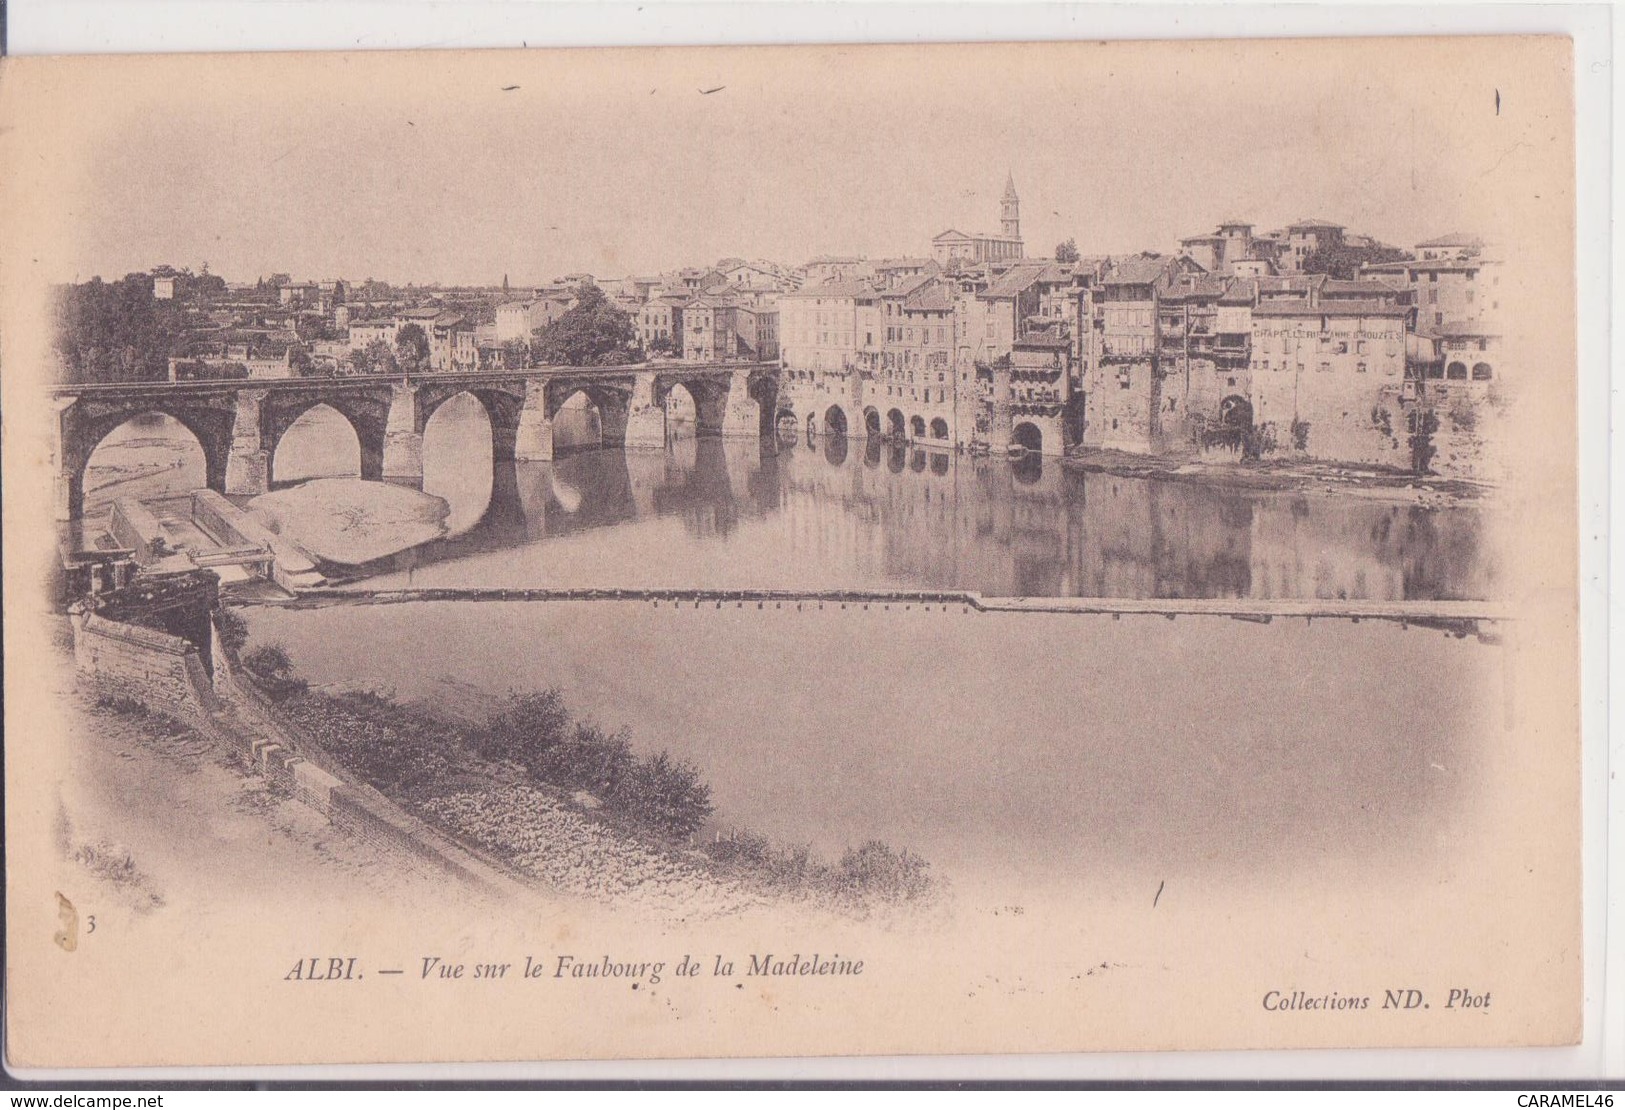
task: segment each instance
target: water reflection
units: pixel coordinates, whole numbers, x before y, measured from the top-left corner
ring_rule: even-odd
[[[441,405],[424,433],[424,489],[449,501],[451,537],[401,557],[384,568],[384,584],[399,584],[395,571],[417,584],[535,586],[869,587],[968,589],[991,595],[1408,599],[1489,597],[1495,594],[1496,570],[1479,508],[1434,508],[1339,496],[1223,488],[1194,483],[1082,473],[1033,454],[1019,460],[977,458],[866,437],[810,437],[787,421],[774,441],[674,436],[664,450],[578,449],[555,462],[492,465],[488,418],[472,396]],[[88,504],[124,493],[201,485],[201,452],[181,425],[161,417],[108,437],[87,470]],[[308,469],[338,466],[334,445],[353,448],[349,427],[313,428],[307,443],[284,442],[277,465]]]
[[[468,459],[466,490],[445,483],[431,489],[452,502],[452,520],[472,522],[459,534],[397,563],[440,585],[600,585],[701,584],[770,587],[884,587],[971,589],[992,595],[1411,599],[1483,597],[1493,592],[1494,567],[1481,539],[1480,512],[1469,507],[1438,509],[1293,493],[1218,488],[1192,483],[1082,473],[1033,454],[1014,462],[847,437],[794,438],[787,442],[677,438],[663,451],[588,450],[551,462],[498,467],[493,485],[481,460]]]

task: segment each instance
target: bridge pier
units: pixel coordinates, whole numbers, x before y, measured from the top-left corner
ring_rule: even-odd
[[[546,405],[546,383],[533,378],[525,380],[525,396],[519,415],[514,447],[514,460],[524,462],[551,462],[554,458],[553,426]]]
[[[417,385],[407,382],[395,383],[387,419],[382,461],[382,479],[389,483],[421,489],[423,482],[423,430]]]
[[[648,372],[634,374],[632,394],[627,406],[625,430],[623,441],[625,447],[632,448],[664,450],[666,442],[665,406],[662,399],[655,398],[655,374]]]
[[[728,389],[723,408],[721,434],[726,437],[759,437],[762,432],[762,407],[750,393],[749,372],[736,372],[730,375]]]
[[[225,493],[234,495],[255,496],[267,492],[270,474],[269,453],[264,449],[263,438],[262,403],[268,394],[266,390],[243,389],[237,392],[235,399],[235,412],[225,476]]]

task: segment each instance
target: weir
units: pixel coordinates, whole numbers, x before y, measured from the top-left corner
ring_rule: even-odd
[[[1275,619],[1379,620],[1477,635],[1481,623],[1499,623],[1514,620],[1511,608],[1499,602],[1442,600],[1368,601],[1337,599],[1268,599],[1006,598],[986,597],[974,591],[841,590],[538,588],[429,587],[425,588],[308,590],[289,597],[245,597],[239,604],[297,609],[325,607],[459,601],[472,602],[627,601],[682,604],[795,605],[886,606],[960,608],[965,612],[1179,617],[1224,617],[1266,623]]]

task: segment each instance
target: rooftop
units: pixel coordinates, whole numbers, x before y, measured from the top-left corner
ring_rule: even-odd
[[[870,282],[862,280],[848,280],[844,281],[833,281],[808,286],[782,295],[786,297],[802,298],[815,297],[842,298],[872,298],[880,295]]]
[[[1454,233],[1416,244],[1418,249],[1433,248],[1483,248],[1486,244],[1481,238],[1463,233]]]
[[[1409,309],[1372,300],[1354,300],[1323,302],[1314,306],[1306,299],[1262,301],[1253,308],[1253,316],[1332,316],[1403,317],[1409,314]]]
[[[1170,260],[1160,255],[1133,255],[1112,259],[1101,283],[1107,285],[1149,285],[1159,280]]]

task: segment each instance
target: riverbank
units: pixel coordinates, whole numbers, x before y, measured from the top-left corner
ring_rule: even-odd
[[[280,726],[302,746],[457,842],[556,892],[677,920],[727,916],[782,901],[858,919],[939,905],[944,888],[921,857],[872,840],[828,863],[803,846],[779,845],[747,831],[722,828],[716,821],[700,771],[662,751],[649,756],[635,751],[625,730],[612,733],[570,715],[556,691],[512,695],[499,705],[448,711],[429,703],[396,701],[391,694],[353,688],[310,689],[273,644],[243,651],[243,668],[267,696]]]
[[[77,887],[63,887],[82,907],[94,907],[103,928],[126,931],[139,919],[166,916],[196,919],[242,899],[246,890],[268,902],[340,905],[358,900],[411,905],[446,897],[449,890],[470,907],[490,904],[485,891],[403,867],[397,855],[341,829],[249,765],[238,752],[182,722],[128,698],[106,697],[73,687],[71,661],[63,651],[61,704],[69,726],[61,733],[70,750],[74,774],[62,783],[56,818],[57,849],[83,876]]]
[[[1493,486],[1384,468],[1300,460],[1213,462],[1191,457],[1149,456],[1114,450],[1096,450],[1065,457],[1061,464],[1069,470],[1139,479],[1153,479],[1256,491],[1280,491],[1338,495],[1431,508],[1442,508],[1482,501],[1494,492]]]
[[[346,478],[319,478],[252,498],[243,507],[273,533],[291,538],[323,564],[338,568],[363,567],[447,535],[447,501],[404,486]]]

